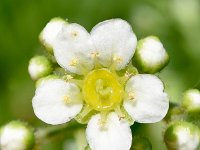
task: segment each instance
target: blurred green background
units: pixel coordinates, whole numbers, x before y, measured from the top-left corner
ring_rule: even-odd
[[[14,119],[20,119],[25,120],[34,125],[42,124],[35,116],[32,109],[31,102],[35,90],[34,83],[30,78],[27,71],[28,62],[30,58],[36,54],[41,53],[41,47],[38,40],[38,36],[40,32],[49,20],[54,17],[68,18],[69,21],[78,23],[85,27],[89,32],[95,24],[101,21],[112,18],[121,18],[127,20],[132,26],[134,31],[139,39],[149,35],[157,35],[162,41],[170,56],[170,63],[159,75],[165,83],[166,89],[170,96],[170,100],[174,102],[180,100],[182,92],[189,88],[200,88],[200,0],[0,0],[0,125]],[[161,135],[164,128],[159,124],[143,125],[139,127],[136,125],[134,133],[149,137],[153,145],[153,149],[165,149]],[[54,143],[47,149],[62,149],[60,143]],[[154,132],[154,128],[156,131],[160,130],[160,132]]]

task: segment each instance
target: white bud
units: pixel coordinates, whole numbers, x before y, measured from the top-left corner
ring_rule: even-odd
[[[53,53],[53,44],[55,41],[55,39],[57,35],[61,30],[64,23],[65,25],[66,21],[60,18],[54,18],[52,19],[51,19],[47,25],[45,27],[40,34],[39,39],[42,44],[49,52]]]
[[[168,149],[179,150],[195,150],[199,147],[200,139],[200,132],[198,127],[188,122],[179,121],[170,125],[165,132],[164,139],[166,144],[168,148]]]
[[[28,70],[30,75],[32,79],[36,80],[42,77],[46,76],[52,72],[52,66],[50,61],[44,56],[36,56],[32,58],[29,63]]]
[[[159,71],[167,65],[169,60],[169,57],[165,49],[160,41],[157,37],[153,36],[150,36],[143,39],[139,40],[134,58],[135,61],[140,70],[146,73],[155,73]]]
[[[184,108],[185,108],[189,111],[198,110],[200,110],[200,91],[197,89],[191,89],[187,91],[183,94],[183,100],[182,104]]]
[[[3,150],[31,150],[34,145],[35,140],[34,136],[33,129],[26,124],[26,123],[18,121],[13,121],[9,123],[2,128],[0,134],[0,149]]]

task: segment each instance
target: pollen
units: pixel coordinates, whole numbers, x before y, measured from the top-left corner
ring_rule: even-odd
[[[69,81],[73,79],[74,78],[70,75],[65,75],[64,78],[64,80]]]
[[[114,56],[113,59],[114,62],[121,63],[123,60],[123,58],[118,56]]]
[[[99,52],[95,51],[97,52],[93,52],[92,51],[91,56],[93,59],[99,57],[100,53],[99,55]]]
[[[129,78],[129,76],[130,78],[133,74],[127,71],[125,73],[125,77]]]
[[[71,31],[71,36],[73,37],[77,37],[78,36],[78,32],[77,31],[73,31],[72,33]]]
[[[129,92],[128,95],[129,100],[133,100],[134,101],[135,100],[135,96],[134,92]]]
[[[73,58],[70,63],[69,65],[74,67],[75,66],[78,64],[78,59],[77,58]]]
[[[65,95],[63,98],[64,104],[69,104],[70,102],[69,96]]]

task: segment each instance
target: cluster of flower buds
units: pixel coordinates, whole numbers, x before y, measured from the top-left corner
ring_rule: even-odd
[[[200,124],[199,125],[200,116],[200,93],[198,89],[191,89],[184,92],[181,103],[180,105],[176,105],[169,111],[170,117],[168,118],[171,123],[170,124],[165,131],[164,140],[168,148],[174,150],[198,150],[200,147],[200,128],[199,130]]]

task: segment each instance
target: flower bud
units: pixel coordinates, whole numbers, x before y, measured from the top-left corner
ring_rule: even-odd
[[[133,140],[133,141],[132,145],[131,150],[152,150],[152,146],[150,142],[147,138],[143,137],[135,137]]]
[[[0,132],[0,149],[3,150],[31,150],[34,145],[35,139],[33,129],[26,124],[26,123],[18,121],[12,121],[3,127]]]
[[[33,80],[36,80],[42,77],[46,76],[52,72],[52,66],[50,61],[44,56],[36,56],[32,58],[31,59],[29,63],[28,70],[30,75]]]
[[[200,110],[200,91],[197,89],[193,89],[186,91],[183,95],[183,99],[182,106],[188,111]]]
[[[143,39],[139,40],[134,57],[136,64],[141,71],[147,73],[155,73],[159,71],[167,65],[169,61],[169,57],[165,49],[160,41],[157,37],[153,36],[150,36]]]
[[[55,39],[57,35],[59,32],[60,30],[61,32],[62,26],[65,22],[66,24],[65,20],[62,19],[57,17],[58,18],[55,18],[51,19],[47,25],[45,27],[40,34],[39,39],[43,46],[51,53],[53,53],[53,44],[55,41]]]
[[[168,149],[173,150],[197,150],[195,149],[199,148],[200,138],[200,132],[198,127],[188,122],[180,121],[176,122],[175,122],[169,126],[165,132],[164,136],[164,140]]]

